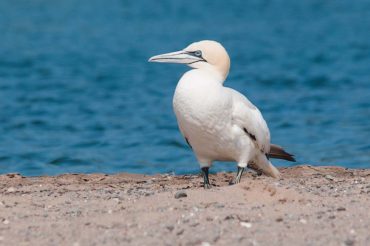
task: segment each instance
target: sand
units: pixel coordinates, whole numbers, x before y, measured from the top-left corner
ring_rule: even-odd
[[[245,173],[240,184],[232,186],[227,185],[234,173],[219,173],[209,176],[214,187],[210,190],[204,190],[201,186],[202,178],[198,175],[185,175],[181,176],[163,175],[148,176],[123,173],[114,175],[96,174],[68,174],[52,177],[23,177],[17,174],[0,175],[0,245],[178,245],[366,245],[370,245],[370,170],[359,170],[330,167],[297,166],[281,169],[282,179],[274,179],[249,172]]]

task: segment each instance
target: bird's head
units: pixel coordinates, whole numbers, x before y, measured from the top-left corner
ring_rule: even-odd
[[[154,56],[149,59],[149,62],[178,63],[185,64],[193,68],[200,69],[206,69],[218,72],[225,80],[229,72],[230,64],[230,59],[228,54],[224,47],[219,43],[215,41],[205,40],[197,42],[191,44],[184,49],[179,51]]]

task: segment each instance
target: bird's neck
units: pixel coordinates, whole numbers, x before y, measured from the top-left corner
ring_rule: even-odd
[[[215,69],[211,67],[207,67],[203,68],[193,69],[190,71],[189,72],[200,78],[202,77],[206,79],[209,79],[215,82],[216,83],[223,85],[224,81],[225,81],[226,77]]]

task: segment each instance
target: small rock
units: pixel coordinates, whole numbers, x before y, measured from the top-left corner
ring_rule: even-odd
[[[209,216],[207,216],[206,219],[208,221],[213,221],[213,218]]]
[[[175,195],[174,197],[177,199],[185,197],[187,197],[187,193],[186,192],[181,190],[182,191],[178,191]]]
[[[303,224],[307,224],[307,220],[304,219],[300,219],[299,222]]]
[[[275,220],[278,222],[282,222],[283,220],[283,218],[281,217],[279,217]]]
[[[189,225],[192,227],[196,227],[200,224],[196,222],[197,223],[193,223]]]
[[[213,206],[216,208],[224,208],[225,206],[225,205],[218,203],[217,203]]]
[[[355,241],[351,239],[347,239],[347,241],[346,239],[344,243],[346,244],[344,245],[351,246],[355,244]]]
[[[22,178],[22,176],[18,173],[9,173],[5,175],[10,178],[20,178],[18,177]]]
[[[208,242],[203,242],[202,241],[201,246],[210,246],[212,245]]]
[[[341,207],[337,208],[337,211],[346,211],[346,208],[344,207]]]
[[[235,219],[235,216],[231,215],[227,215],[224,219],[224,220],[228,220]]]
[[[287,202],[287,199],[285,198],[281,198],[283,199],[280,199],[277,201],[283,204]]]
[[[252,226],[252,224],[248,222],[240,222],[240,225],[243,227],[247,228],[251,228]]]
[[[16,191],[17,190],[13,187],[9,187],[7,190],[8,193],[11,193]]]
[[[5,219],[4,221],[3,219],[3,224],[7,225],[8,224],[10,223],[9,220]]]
[[[149,196],[154,194],[154,192],[150,191],[144,193],[145,196]]]
[[[329,175],[325,175],[325,178],[331,181],[334,181],[335,179],[333,176]]]
[[[180,230],[176,232],[176,235],[182,235],[184,231],[184,229],[180,229]]]
[[[170,225],[166,226],[166,227],[169,231],[173,231],[174,230],[174,226]]]

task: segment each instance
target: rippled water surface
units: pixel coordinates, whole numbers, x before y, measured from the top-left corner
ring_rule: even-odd
[[[316,165],[338,165],[361,168],[370,166],[370,2],[366,0],[350,1],[295,0],[287,1],[222,1],[200,0],[191,4],[187,1],[156,1],[38,0],[20,1],[2,0],[0,6],[0,173],[19,172],[25,175],[54,174],[68,172],[128,172],[151,173],[161,172],[192,173],[199,171],[196,160],[179,133],[172,109],[172,97],[178,78],[187,70],[186,66],[147,63],[148,56],[178,50],[192,42],[204,39],[214,39],[222,42],[229,52],[232,60],[232,68],[226,85],[239,90],[248,96],[261,110],[270,127],[273,142],[282,145],[297,156],[298,163],[310,163]],[[217,163],[213,170],[234,170],[235,166]],[[276,165],[292,165],[284,162],[275,161]]]

